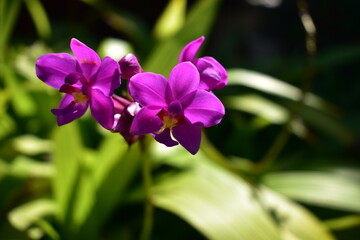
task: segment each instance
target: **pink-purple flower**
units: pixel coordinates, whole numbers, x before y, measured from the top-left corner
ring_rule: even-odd
[[[64,125],[82,116],[90,105],[91,114],[104,128],[109,129],[113,128],[114,118],[114,106],[111,98],[115,89],[120,86],[120,69],[118,63],[110,57],[105,57],[102,61],[96,52],[76,39],[71,39],[70,47],[76,58],[67,53],[52,53],[41,56],[36,63],[36,74],[43,82],[65,94],[60,102],[58,109],[53,109],[52,113],[56,115],[58,125]]]
[[[185,62],[177,65],[171,72],[168,81],[164,76],[153,73],[138,73],[131,78],[129,84],[129,91],[134,100],[143,107],[135,116],[130,129],[130,133],[134,135],[140,135],[152,133],[157,141],[169,146],[173,146],[179,143],[192,154],[196,153],[200,147],[201,135],[201,127],[209,127],[218,124],[221,120],[225,113],[224,107],[220,100],[212,93],[201,87],[200,75],[198,70],[192,62]],[[174,137],[177,141],[173,140]]]
[[[222,65],[212,57],[207,57],[209,56],[199,58],[195,58],[196,54],[203,43],[206,37],[201,37],[187,44],[182,50],[179,57],[179,63],[183,62],[188,61],[192,62],[198,70],[200,74],[200,88],[210,91],[214,89],[218,90],[226,86],[228,80],[228,76],[226,71]]]

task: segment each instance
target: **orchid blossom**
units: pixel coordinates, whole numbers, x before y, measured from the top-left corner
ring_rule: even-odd
[[[206,37],[201,37],[187,44],[182,50],[179,57],[179,63],[183,62],[188,61],[192,62],[198,70],[200,74],[200,88],[210,91],[214,89],[218,90],[226,86],[228,77],[227,73],[223,66],[216,60],[212,57],[207,57],[209,56],[199,58],[195,58],[196,54],[203,43]]]
[[[173,146],[179,143],[192,154],[196,153],[200,147],[201,135],[201,127],[209,127],[218,124],[221,120],[225,113],[224,107],[220,100],[212,93],[200,88],[200,76],[196,67],[191,62],[185,62],[177,65],[171,72],[168,81],[164,76],[150,72],[136,74],[130,79],[129,86],[129,92],[133,99],[140,104],[142,108],[135,116],[130,129],[130,133],[134,135],[152,134],[158,142],[165,144],[167,146]],[[173,136],[177,141],[173,140]]]
[[[120,86],[120,69],[118,63],[110,57],[105,57],[102,61],[96,52],[76,39],[71,39],[70,47],[76,58],[67,53],[51,53],[40,56],[36,63],[36,74],[43,82],[65,94],[60,102],[58,109],[53,109],[51,112],[57,116],[57,122],[59,126],[66,124],[82,116],[90,105],[91,114],[104,128],[109,129],[113,128],[114,118],[114,109],[111,97],[115,89]]]

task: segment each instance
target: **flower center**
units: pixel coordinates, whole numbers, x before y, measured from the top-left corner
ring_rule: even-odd
[[[89,96],[86,95],[80,92],[73,92],[72,95],[74,98],[75,103],[81,103],[83,106],[87,100],[88,102]]]
[[[169,111],[163,109],[158,113],[158,117],[162,120],[163,124],[163,125],[159,132],[157,133],[160,133],[164,131],[167,128],[171,129],[176,126],[184,123],[184,117],[182,113],[182,108],[180,103],[176,102],[177,103],[171,103],[169,106]]]
[[[65,81],[65,82],[58,91],[69,94],[73,96],[74,100],[75,103],[79,103],[83,105],[90,99],[89,93],[88,89],[89,90],[87,85],[88,83],[84,76],[80,73],[76,72],[73,72],[66,76]],[[72,86],[77,83],[79,82],[82,84],[79,86]]]
[[[166,115],[168,116],[164,116],[162,119],[164,125],[163,126],[164,129],[169,128],[171,129],[172,128],[177,125],[178,121],[178,119],[177,118],[170,115]]]

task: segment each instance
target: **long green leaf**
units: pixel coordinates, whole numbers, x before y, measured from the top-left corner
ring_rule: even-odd
[[[185,21],[186,5],[187,0],[171,0],[159,18],[154,28],[154,32],[155,36],[159,39],[164,39],[169,37],[176,33],[183,25]]]
[[[286,239],[313,240],[334,240],[334,238],[329,231],[326,226],[322,223],[312,214],[303,207],[268,189],[262,188],[260,192],[260,195],[265,206],[273,215],[279,224],[279,228],[282,234],[282,239],[288,240]]]
[[[251,187],[246,182],[204,159],[200,153],[193,159],[194,165],[191,169],[174,176],[170,176],[156,184],[153,189],[153,199],[156,206],[167,210],[183,218],[209,239],[217,239],[221,240],[225,239],[260,240],[272,240],[281,239],[275,224],[259,203]]]
[[[221,0],[200,0],[193,6],[190,12],[182,29],[176,34],[171,38],[167,38],[166,41],[160,41],[154,48],[152,52],[144,65],[144,70],[154,72],[165,75],[168,75],[171,69],[176,65],[181,49],[188,43],[193,40],[202,36],[206,36],[210,30],[216,14],[218,5]]]
[[[257,72],[249,70],[243,69],[228,69],[229,81],[229,86],[236,86],[236,85],[249,87],[262,92],[281,97],[295,101],[299,100],[301,96],[301,90],[285,82],[270,76]],[[330,114],[334,114],[334,109],[335,107],[315,95],[311,93],[308,93],[305,98],[305,104],[319,110],[324,111]]]
[[[10,211],[8,217],[11,224],[16,228],[20,230],[25,230],[34,224],[45,216],[54,215],[55,211],[55,207],[54,202],[48,199],[38,199],[33,201],[25,203],[25,204],[18,207]]]
[[[140,155],[141,151],[139,148],[139,144],[135,144],[129,148],[127,144],[119,134],[112,134],[103,141],[92,167],[91,173],[84,173],[84,178],[81,182],[81,186],[83,193],[78,195],[77,206],[83,209],[78,216],[75,223],[80,227],[78,234],[78,238],[93,239],[99,239],[102,226],[111,213],[118,205],[124,197],[124,193],[127,187],[139,169]]]
[[[338,115],[336,107],[318,97],[311,93],[307,93],[304,102],[305,106],[298,113],[306,123],[312,126],[328,135],[332,136],[336,139],[347,144],[351,143],[353,141],[354,137],[353,133],[345,126],[341,122]],[[245,86],[262,92],[268,94],[282,97],[282,105],[284,105],[285,109],[296,109],[297,105],[296,105],[301,96],[301,90],[287,83],[267,75],[252,71],[241,69],[233,69],[228,71],[229,75],[229,86]],[[258,115],[267,117],[269,120],[268,110],[262,110],[265,112],[261,112],[260,106],[258,104],[255,109],[252,108],[253,113]],[[271,108],[273,113],[276,113],[272,110],[276,110],[277,115],[281,116],[278,108],[274,109],[274,104],[269,105],[270,101],[267,103]],[[244,111],[249,111],[251,106],[244,106]],[[262,106],[267,108],[262,100]]]
[[[57,216],[62,224],[63,223],[66,229],[66,224],[71,225],[73,201],[74,196],[78,182],[78,174],[80,170],[81,162],[84,157],[84,153],[80,135],[76,122],[55,128],[54,141],[54,151],[53,158],[56,172],[53,183],[54,196],[57,206]]]
[[[25,3],[31,16],[35,26],[38,33],[41,38],[46,39],[50,38],[51,34],[51,29],[50,22],[47,16],[46,12],[41,3],[39,0],[25,0]]]
[[[266,174],[263,179],[263,183],[270,188],[278,192],[296,200],[324,207],[328,207],[336,209],[358,212],[360,212],[360,180],[354,178],[349,174],[345,174],[341,175],[328,172],[312,171],[302,172],[298,171],[292,172]]]

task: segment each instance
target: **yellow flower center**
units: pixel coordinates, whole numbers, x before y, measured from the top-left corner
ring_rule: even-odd
[[[83,106],[85,103],[89,98],[88,96],[83,94],[79,92],[73,92],[72,95],[73,96],[76,103],[81,103]]]
[[[164,124],[163,127],[164,129],[168,128],[170,129],[175,126],[177,125],[178,121],[178,119],[171,116],[172,115],[166,115],[168,116],[164,116],[162,120]]]

